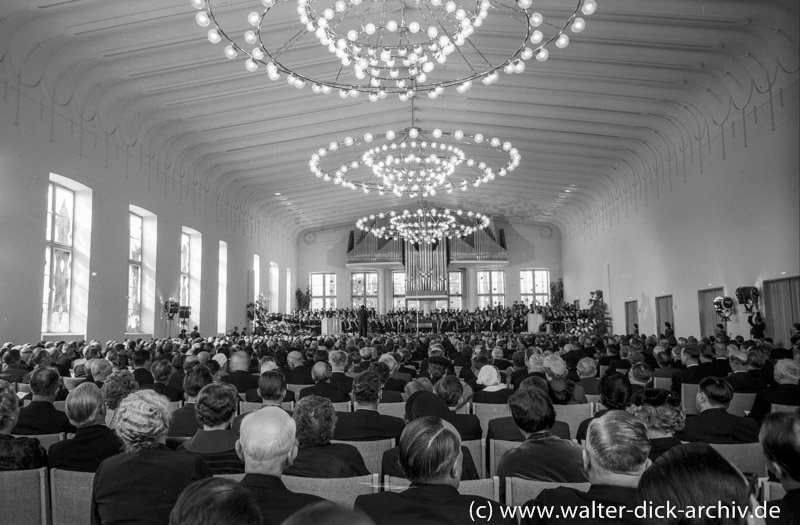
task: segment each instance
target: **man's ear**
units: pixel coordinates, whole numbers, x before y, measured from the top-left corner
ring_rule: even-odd
[[[463,462],[463,451],[459,450],[458,457],[454,460],[450,470],[450,474],[453,479],[461,479],[462,466]]]
[[[783,472],[781,468],[776,462],[768,460],[768,467],[769,471],[773,473],[775,475],[776,479],[780,480],[782,478]]]
[[[243,463],[245,462],[242,445],[241,446],[241,441],[237,439],[235,443],[235,451],[238,457]]]
[[[289,452],[286,459],[287,461],[286,466],[287,468],[292,465],[298,454],[298,443],[295,439],[295,441],[292,448]]]
[[[587,472],[590,470],[591,466],[591,459],[589,454],[585,447],[582,451],[583,466],[585,471]]]

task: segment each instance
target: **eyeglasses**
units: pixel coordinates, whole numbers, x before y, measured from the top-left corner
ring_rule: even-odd
[[[668,403],[673,406],[680,406],[680,400],[676,393],[665,389],[655,388],[650,388],[642,390],[641,403],[643,405],[649,405],[655,407],[663,406]]]

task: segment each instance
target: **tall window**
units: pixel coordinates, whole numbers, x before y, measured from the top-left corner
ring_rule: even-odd
[[[377,308],[378,296],[378,276],[377,272],[364,272],[360,273],[355,273],[351,274],[352,293],[352,308],[358,308],[363,304],[370,308]]]
[[[72,297],[72,271],[75,195],[73,191],[51,182],[48,189],[48,200],[46,234],[46,246],[44,275],[42,332],[69,332]]]
[[[190,281],[191,259],[191,237],[188,233],[184,232],[181,235],[181,268],[180,285],[179,302],[181,306],[190,306]]]
[[[463,293],[462,278],[462,272],[458,271],[448,273],[449,282],[447,307],[451,309],[458,310],[462,309],[462,297]]]
[[[311,292],[312,294],[311,308],[316,310],[323,309],[336,309],[336,273],[310,273]]]
[[[406,301],[405,297],[406,293],[406,273],[403,271],[392,271],[393,283],[393,309],[402,309],[406,307]]]
[[[143,251],[142,247],[143,233],[143,218],[137,214],[129,213],[129,246],[128,269],[128,293],[127,322],[127,331],[132,333],[141,332],[141,321],[142,313],[141,309],[142,301],[142,271]]]
[[[494,271],[485,270],[477,272],[477,286],[478,304],[480,308],[489,307],[504,306],[505,302],[505,286],[504,271]]]
[[[545,269],[535,269],[533,270],[524,270],[520,271],[520,280],[521,302],[529,306],[534,305],[544,306],[549,303],[550,298],[549,289],[549,270]]]

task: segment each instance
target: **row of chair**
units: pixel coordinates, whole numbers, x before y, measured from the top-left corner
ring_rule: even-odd
[[[82,525],[90,523],[91,498],[94,474],[54,469],[41,468],[34,470],[0,472],[0,501],[6,522],[18,525]],[[407,479],[385,476],[381,485],[378,474],[370,474],[364,476],[340,479],[307,478],[283,476],[282,481],[291,491],[315,494],[351,509],[357,496],[376,493],[381,490],[399,492],[407,489],[410,484]],[[561,486],[574,488],[580,491],[587,491],[590,483],[554,483],[508,477],[505,481],[505,504],[511,506],[522,505],[529,500],[536,498],[541,491]],[[500,502],[500,479],[496,475],[491,478],[461,482],[459,489],[460,494],[480,496]],[[760,477],[761,501],[769,501],[782,498],[785,492],[780,484]],[[219,476],[240,482],[245,474],[227,474]]]

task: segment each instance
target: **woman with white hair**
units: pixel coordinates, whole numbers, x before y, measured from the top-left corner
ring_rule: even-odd
[[[185,487],[197,480],[212,476],[204,459],[194,455],[170,450],[165,444],[165,437],[171,421],[170,405],[167,398],[151,390],[141,390],[125,397],[118,408],[115,429],[123,444],[125,452],[106,459],[100,466],[94,478],[91,508],[92,525],[118,523],[164,524],[169,522],[170,511]]]
[[[473,397],[473,403],[505,404],[513,393],[501,379],[499,371],[492,365],[484,365],[479,372],[476,381],[477,385],[484,387],[474,392]]]

